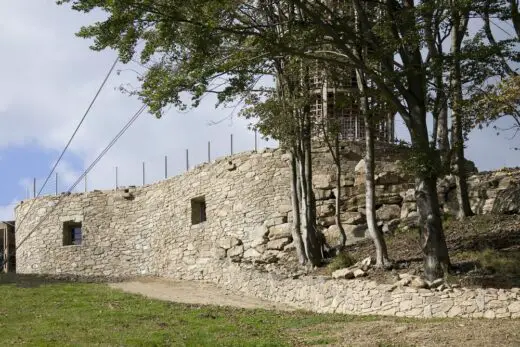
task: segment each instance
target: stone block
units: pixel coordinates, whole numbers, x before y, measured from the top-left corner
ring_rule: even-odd
[[[335,271],[332,273],[332,277],[335,279],[350,279],[354,278],[354,274],[352,270],[348,268],[344,268]]]
[[[249,248],[251,249],[246,250],[243,255],[244,258],[256,258],[261,256],[262,254],[255,249],[253,248]]]
[[[341,221],[346,224],[360,224],[365,222],[365,217],[359,212],[344,212],[340,214],[341,218]]]
[[[335,185],[335,178],[333,175],[329,174],[318,174],[313,176],[313,186],[317,189],[332,189]]]
[[[269,240],[274,240],[283,238],[287,238],[291,237],[292,233],[292,227],[293,227],[292,223],[283,223],[285,224],[276,225],[269,228],[269,231],[268,236]]]
[[[267,245],[267,249],[272,250],[283,250],[284,246],[289,245],[287,244],[291,243],[291,239],[287,238],[279,238],[268,242]]]
[[[377,220],[388,221],[400,218],[401,214],[401,207],[398,205],[382,205],[376,212],[376,218]]]
[[[243,245],[239,245],[229,249],[227,252],[227,256],[230,258],[242,257],[243,253],[244,253],[244,249]]]
[[[234,237],[229,237],[231,238],[225,238],[217,241],[217,243],[219,246],[220,247],[226,250],[227,250],[236,246],[241,245],[242,241]]]

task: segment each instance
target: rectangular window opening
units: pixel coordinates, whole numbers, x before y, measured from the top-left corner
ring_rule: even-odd
[[[199,224],[206,221],[206,205],[205,196],[195,198],[191,199],[191,213],[192,225]]]
[[[74,245],[81,245],[82,241],[82,222],[74,222],[70,221],[63,223],[63,246]]]

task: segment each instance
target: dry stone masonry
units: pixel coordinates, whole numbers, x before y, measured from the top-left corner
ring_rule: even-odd
[[[390,315],[416,317],[520,317],[520,290],[445,288],[433,290],[409,286],[413,279],[394,285],[380,285],[360,278],[361,272],[325,277],[315,277],[283,270],[284,263],[294,252],[291,234],[290,174],[287,155],[279,149],[242,153],[199,166],[185,174],[146,186],[33,199],[21,203],[17,208],[17,269],[18,273],[119,277],[150,275],[172,278],[210,281],[229,289],[319,312]],[[412,180],[399,170],[399,161],[406,158],[406,152],[379,148],[376,182],[377,198],[377,218],[383,231],[392,232],[398,228],[413,227],[417,215]],[[342,165],[345,172],[341,180],[342,219],[350,243],[366,237],[364,210],[364,167],[360,148],[354,144],[343,152]],[[473,207],[480,213],[495,211],[505,213],[518,213],[518,171],[472,175],[470,182]],[[334,200],[337,193],[334,163],[325,148],[317,148],[313,163],[315,169],[314,184],[318,205],[318,223],[328,242],[333,245],[340,236],[334,218]],[[439,192],[445,213],[452,213],[456,206],[453,178],[447,177],[439,183]],[[64,245],[66,225],[81,225],[81,243]]]

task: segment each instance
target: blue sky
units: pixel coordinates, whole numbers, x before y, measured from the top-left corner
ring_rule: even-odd
[[[83,25],[100,18],[100,14],[87,16],[72,11],[66,6],[56,6],[54,0],[3,0],[0,4],[0,97],[0,219],[12,219],[14,206],[8,205],[25,198],[35,176],[38,180],[38,189],[85,110],[116,56],[114,52],[91,52],[88,41],[75,37],[74,33]],[[234,134],[234,152],[253,149],[254,135],[247,128],[247,121],[233,117],[229,119],[232,109],[214,109],[214,99],[208,98],[197,110],[181,113],[172,110],[160,120],[144,113],[88,176],[88,189],[111,189],[115,182],[115,166],[119,167],[119,181],[121,185],[141,184],[141,162],[146,161],[148,184],[163,177],[164,154],[169,156],[169,174],[183,172],[185,149],[189,148],[191,165],[205,161],[207,141],[212,142],[212,157],[229,154],[229,135]],[[138,101],[120,93],[116,88],[122,84],[136,84],[136,75],[127,67],[119,65],[121,73],[112,76],[71,146],[68,154],[58,168],[60,186],[62,190],[69,187],[140,106]],[[496,136],[494,130],[473,131],[468,144],[467,155],[481,170],[520,165],[518,153],[511,150],[520,140],[509,141],[502,136]],[[398,118],[397,123],[397,136],[407,138],[406,130]],[[51,194],[54,190],[54,177],[44,192]],[[260,147],[275,145],[261,140]],[[214,125],[209,124],[222,119],[226,120]],[[84,189],[82,183],[77,190]]]

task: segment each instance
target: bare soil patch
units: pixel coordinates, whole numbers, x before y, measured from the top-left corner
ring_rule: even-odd
[[[452,263],[452,267],[449,278],[451,283],[469,287],[482,287],[505,288],[520,287],[520,232],[520,215],[493,215],[489,214],[471,217],[461,221],[449,219],[444,222],[446,238]],[[389,254],[390,258],[395,262],[395,269],[391,271],[373,270],[369,272],[368,278],[381,283],[394,283],[398,273],[410,273],[416,275],[422,275],[422,255],[418,241],[419,237],[417,229],[404,232],[398,231],[393,235],[386,236]],[[356,260],[360,260],[375,254],[374,246],[370,239],[365,242],[347,246],[345,252]],[[326,271],[326,267],[317,271],[320,272]]]
[[[257,298],[234,294],[228,290],[220,288],[210,283],[190,281],[177,281],[155,278],[141,278],[135,280],[108,284],[110,287],[120,289],[126,292],[138,294],[157,299],[182,303],[222,306],[227,306],[251,309],[265,309],[289,311],[296,309],[288,305],[279,304]]]

